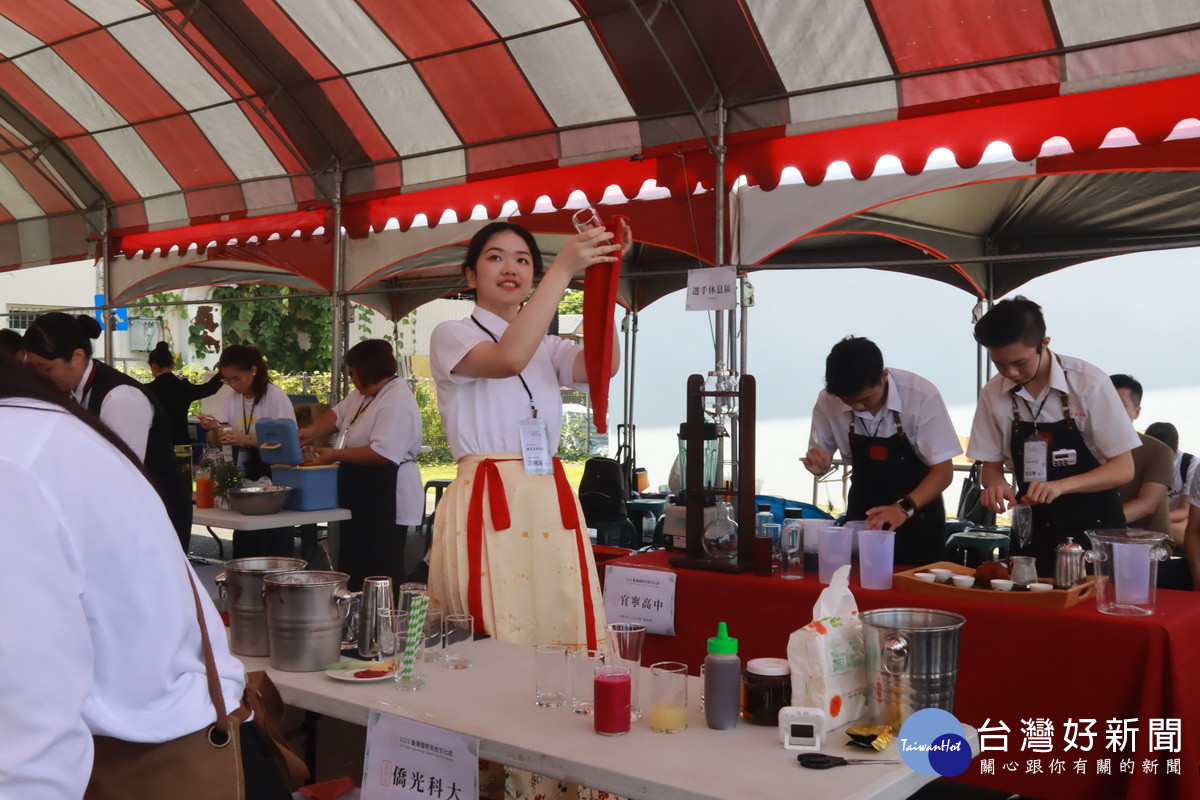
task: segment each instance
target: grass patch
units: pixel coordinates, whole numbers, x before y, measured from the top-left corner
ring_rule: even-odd
[[[455,464],[446,464],[444,465],[422,465],[420,470],[423,482],[440,479],[452,479],[456,476],[457,468]],[[564,470],[569,483],[576,492],[583,473],[585,461],[562,461]]]

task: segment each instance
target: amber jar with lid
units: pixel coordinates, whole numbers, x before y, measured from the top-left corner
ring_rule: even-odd
[[[791,704],[791,674],[789,662],[782,658],[758,658],[747,661],[741,677],[741,715],[744,720],[752,724],[767,726],[777,726],[779,709]]]

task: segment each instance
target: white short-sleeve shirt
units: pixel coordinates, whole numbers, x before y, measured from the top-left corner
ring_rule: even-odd
[[[230,424],[238,431],[254,434],[254,424],[261,419],[287,419],[296,420],[294,408],[288,396],[274,383],[268,385],[263,397],[257,400],[252,400],[236,392],[231,393],[222,405],[218,420]],[[238,462],[244,463],[247,458],[247,453],[242,451]]]
[[[1193,457],[1189,465],[1186,476],[1181,474],[1183,451],[1177,450],[1175,454],[1174,465],[1174,482],[1168,493],[1168,506],[1171,511],[1176,510],[1182,507],[1186,498],[1195,496],[1193,491],[1189,488],[1193,485],[1194,479],[1200,467],[1200,458]]]
[[[439,405],[452,455],[457,460],[467,455],[520,451],[519,423],[531,417],[530,399],[519,378],[487,379],[451,373],[460,361],[479,343],[493,341],[471,318],[438,324],[430,337],[431,370],[437,384]],[[561,433],[562,415],[560,387],[567,386],[586,392],[586,384],[577,384],[573,378],[574,365],[582,348],[556,336],[546,335],[521,374],[529,388],[540,419],[546,422],[550,438],[550,453],[556,453]],[[473,316],[499,340],[509,323],[491,312],[476,307]]]
[[[145,460],[149,434],[153,418],[153,405],[144,392],[131,385],[120,385],[111,389],[101,402],[100,419],[116,432],[139,459]],[[89,361],[88,366],[73,393],[80,404],[87,408],[90,392],[88,385],[89,379],[96,368],[94,363]]]
[[[92,733],[141,742],[167,741],[203,728],[214,721],[191,582],[195,579],[227,710],[237,708],[244,688],[244,667],[229,651],[223,624],[206,591],[191,571],[158,494],[128,458],[81,421],[57,406],[18,398],[0,399],[0,508],[4,508],[4,531],[20,534],[6,537],[6,564],[11,572],[0,583],[0,642],[0,669],[5,685],[0,694],[0,796],[25,800],[53,800],[82,797],[92,765]],[[45,664],[30,663],[32,651],[53,652]]]
[[[333,408],[339,431],[346,431],[345,448],[368,446],[380,455],[399,466],[396,487],[396,524],[419,525],[424,516],[424,492],[419,469],[414,460],[421,450],[422,426],[419,409],[412,392],[402,380],[394,379],[383,386],[373,398],[367,398],[355,389]]]
[[[1192,477],[1187,489],[1188,501],[1190,505],[1200,508],[1200,470],[1192,470]]]
[[[897,432],[893,412],[898,412],[904,432],[922,461],[928,465],[938,464],[960,454],[962,449],[940,392],[931,382],[911,372],[888,368],[888,391],[885,404],[876,415],[854,411],[838,397],[822,389],[814,408],[809,445],[820,445],[829,455],[839,450],[847,463],[852,463],[849,435],[850,419],[856,416],[855,427],[857,433],[889,438]]]
[[[1049,383],[1040,397],[1033,398],[1023,386],[1016,391],[1018,410],[1022,420],[1052,423],[1063,419],[1059,392],[1066,392],[1069,411],[1082,434],[1087,448],[1100,463],[1139,447],[1140,440],[1107,374],[1088,362],[1047,351],[1052,359]],[[1012,401],[1010,395],[1016,384],[1001,375],[995,375],[984,387],[979,397],[967,450],[968,457],[980,461],[1003,462],[1009,469],[1013,468],[1011,450]],[[1031,415],[1037,411],[1036,421]]]

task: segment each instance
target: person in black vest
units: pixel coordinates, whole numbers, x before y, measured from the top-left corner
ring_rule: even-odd
[[[981,503],[990,510],[1001,513],[1020,503],[1032,507],[1032,541],[1026,545],[1013,542],[1013,553],[1037,556],[1039,576],[1053,575],[1055,550],[1068,536],[1087,547],[1086,529],[1123,528],[1126,522],[1118,488],[1135,477],[1132,450],[1142,444],[1107,374],[1088,362],[1051,351],[1041,307],[1023,296],[999,302],[975,324],[974,339],[986,349],[998,373],[985,385],[979,397],[967,451],[968,457],[983,462]],[[1004,467],[1012,469],[1017,485],[1016,491],[1007,483]]]
[[[146,387],[147,391],[157,399],[165,411],[173,444],[190,446],[192,442],[187,426],[188,412],[192,403],[216,394],[222,387],[221,375],[217,372],[207,382],[197,385],[173,373],[175,360],[167,343],[161,340],[147,358],[153,379]]]
[[[181,471],[176,460],[165,413],[139,382],[108,365],[92,358],[92,341],[101,333],[100,324],[92,317],[83,315],[73,317],[62,312],[52,312],[37,318],[26,331],[22,341],[28,363],[51,378],[56,384],[115,431],[142,462],[165,506],[185,553],[189,546],[191,526],[191,498],[190,475]]]
[[[942,494],[953,478],[952,459],[963,451],[940,393],[931,382],[913,373],[885,366],[881,352],[872,341],[859,337],[847,337],[833,346],[826,360],[825,390],[821,392],[814,408],[809,450],[802,462],[811,473],[822,476],[832,467],[832,452],[840,451],[844,460],[853,465],[847,511],[847,520],[865,520],[867,529],[895,529],[894,559],[897,564],[922,565],[941,560],[945,538],[945,513]]]

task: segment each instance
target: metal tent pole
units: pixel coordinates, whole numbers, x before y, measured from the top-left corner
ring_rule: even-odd
[[[342,190],[343,176],[340,167],[335,170],[335,188],[332,202],[333,212],[333,284],[330,297],[332,318],[331,345],[331,370],[330,397],[328,401],[331,405],[343,397],[343,356],[345,348],[346,334],[345,323],[346,319],[345,274],[345,246],[342,228]]]
[[[110,233],[110,211],[106,205],[104,211],[100,245],[101,249],[100,259],[102,271],[102,286],[103,300],[101,310],[101,318],[103,322],[104,362],[112,367],[115,360],[113,330],[116,318],[113,312],[113,280],[111,272]]]

